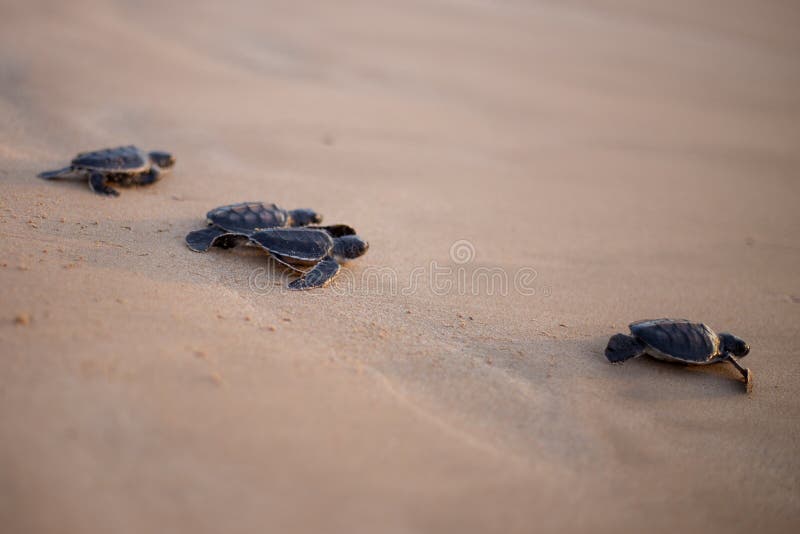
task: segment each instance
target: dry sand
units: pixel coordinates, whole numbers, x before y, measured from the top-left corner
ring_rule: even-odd
[[[794,1],[678,1],[674,2],[473,0],[290,2],[70,2],[2,1],[0,17],[0,530],[10,533],[275,532],[789,532],[800,525],[800,385],[800,214],[800,9]],[[211,206],[253,199],[317,208],[329,221],[353,224],[372,243],[370,253],[344,270],[356,282],[301,294],[281,292],[289,273],[260,274],[257,291],[248,282],[267,262],[255,251],[191,253],[182,242]],[[732,367],[688,369],[643,359],[612,367],[601,355],[607,338],[636,318],[683,315],[738,334],[751,342],[756,388],[749,398]],[[128,143],[174,151],[179,161],[174,174],[152,187],[124,190],[117,200],[92,195],[85,184],[38,181],[35,173],[63,165],[76,151]],[[413,291],[402,291],[411,276],[450,267],[450,282],[479,268],[536,274],[527,284],[536,294],[468,287],[439,291],[423,277]],[[451,261],[451,246],[462,239],[470,256],[464,265]]]

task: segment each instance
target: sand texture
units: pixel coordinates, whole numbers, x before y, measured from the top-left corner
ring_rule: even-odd
[[[775,0],[569,1],[500,0],[133,2],[0,0],[0,531],[11,533],[280,533],[791,532],[800,527],[800,9],[796,2]],[[282,291],[293,276],[253,249],[191,253],[182,241],[212,207],[247,199],[318,209],[329,223],[350,223],[372,244],[368,255],[347,265],[333,287],[311,292]],[[687,368],[643,358],[613,367],[602,356],[607,339],[635,319],[686,316],[748,340],[756,390],[749,397],[731,366]],[[62,166],[79,151],[131,143],[175,152],[175,172],[152,187],[124,189],[116,200],[93,195],[84,182],[42,182],[36,173]]]

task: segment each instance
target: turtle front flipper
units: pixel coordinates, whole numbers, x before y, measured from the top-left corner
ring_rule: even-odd
[[[119,192],[109,186],[108,185],[108,180],[106,175],[98,172],[93,172],[89,179],[89,186],[92,191],[98,194],[115,197],[119,196]]]
[[[227,233],[215,239],[212,246],[224,249],[228,249],[233,248],[243,243],[248,242],[248,238],[246,235],[235,233]]]
[[[723,358],[723,361],[728,361],[742,374],[747,393],[751,393],[753,388],[753,373],[750,369],[743,367],[733,355],[727,352]]]
[[[290,283],[287,287],[291,290],[305,290],[322,287],[329,283],[336,275],[340,269],[339,263],[331,257],[327,257],[316,264],[314,268],[302,277]]]
[[[617,334],[611,337],[605,350],[605,355],[610,363],[621,363],[629,359],[640,356],[645,353],[645,347],[634,337],[622,334]]]
[[[149,171],[142,173],[135,177],[133,181],[136,185],[148,185],[153,183],[159,180],[161,176],[162,172],[158,167],[154,165]]]
[[[323,230],[325,231],[334,238],[346,236],[351,235],[356,235],[355,229],[348,225],[344,224],[335,224],[337,225],[323,226],[308,226],[307,228]]]
[[[70,166],[58,170],[41,172],[37,176],[42,179],[47,180],[66,178],[72,176],[75,172],[73,168]]]
[[[212,246],[217,245],[223,248],[231,248],[235,243],[230,238],[236,236],[228,232],[217,227],[212,226],[204,229],[190,232],[185,239],[187,245],[192,251],[199,252],[207,252]]]

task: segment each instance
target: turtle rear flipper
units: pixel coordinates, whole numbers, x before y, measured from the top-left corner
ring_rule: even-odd
[[[65,178],[72,176],[74,173],[73,167],[69,166],[64,168],[52,171],[48,171],[42,172],[37,175],[40,179],[49,180]]]
[[[340,269],[339,263],[331,257],[327,257],[321,261],[310,271],[300,278],[292,282],[287,286],[291,290],[304,290],[322,287],[329,283],[336,275]]]
[[[610,338],[608,345],[605,351],[605,355],[610,363],[620,363],[632,358],[640,356],[645,353],[645,346],[634,337],[622,334],[616,334]]]

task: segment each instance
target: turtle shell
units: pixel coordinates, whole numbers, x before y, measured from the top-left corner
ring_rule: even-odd
[[[719,352],[719,338],[709,327],[701,323],[695,323],[682,319],[659,319],[653,320],[638,321],[630,325],[631,334],[648,346],[649,352],[655,352],[655,355],[691,363],[705,363],[717,356]]]
[[[287,212],[274,204],[266,205],[260,202],[243,202],[213,209],[207,213],[207,218],[210,223],[230,232],[235,233],[249,234],[259,229],[282,227],[287,224],[288,216]]]
[[[288,260],[308,262],[317,262],[330,255],[333,249],[333,240],[330,234],[323,230],[300,227],[302,228],[276,228],[258,231],[250,236],[251,240],[272,254]]]
[[[73,167],[113,172],[135,173],[147,170],[150,166],[149,156],[135,146],[126,146],[81,153],[74,158],[71,163]]]

